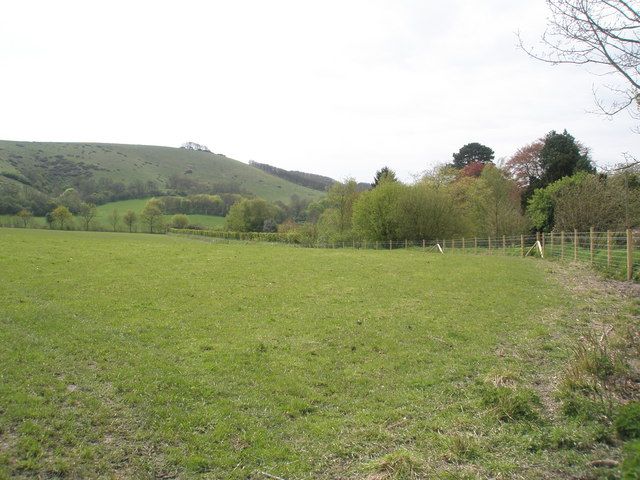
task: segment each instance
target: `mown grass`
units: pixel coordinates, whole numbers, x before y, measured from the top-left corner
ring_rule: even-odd
[[[577,420],[562,415],[553,400],[554,383],[572,354],[575,338],[590,324],[589,312],[533,259],[456,255],[441,256],[412,251],[309,250],[276,245],[202,242],[168,236],[0,229],[0,477],[265,478],[261,471],[289,479],[383,478],[535,478],[600,473],[587,465],[591,460],[619,455],[606,426],[597,420]]]

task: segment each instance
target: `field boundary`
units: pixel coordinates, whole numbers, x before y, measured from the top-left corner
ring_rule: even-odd
[[[204,237],[229,241],[243,241],[277,243],[307,248],[337,249],[342,248],[383,250],[416,249],[443,254],[462,254],[520,256],[531,256],[547,259],[586,262],[610,277],[632,281],[640,281],[640,230],[612,231],[600,232],[593,228],[586,232],[566,231],[509,236],[466,237],[413,240],[396,240],[376,241],[358,240],[327,242],[312,241],[294,233],[236,232],[216,230],[199,230],[170,228],[167,233],[179,235]]]

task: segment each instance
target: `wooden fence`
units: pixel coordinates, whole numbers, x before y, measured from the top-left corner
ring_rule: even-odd
[[[294,233],[229,232],[217,230],[187,230],[169,229],[170,234],[192,235],[227,241],[235,240],[283,243],[310,248],[345,248],[386,250],[409,249],[418,249],[446,254],[474,254],[528,256],[535,256],[543,258],[587,262],[613,277],[624,279],[640,281],[640,231],[636,230],[599,232],[592,228],[587,233],[579,231],[542,233],[512,236],[495,236],[464,238],[446,238],[426,240],[396,240],[378,241],[356,240],[333,242],[322,242],[314,241]]]

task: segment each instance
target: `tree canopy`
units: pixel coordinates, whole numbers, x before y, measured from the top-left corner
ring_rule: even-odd
[[[587,152],[581,152],[580,147],[573,137],[565,130],[562,134],[552,131],[546,135],[543,146],[540,152],[540,165],[542,169],[542,186],[548,185],[566,176],[570,176],[579,171],[595,172],[595,169],[591,163]]]
[[[389,181],[396,182],[397,178],[395,172],[386,166],[376,172],[372,186],[374,188],[381,184],[383,182]]]
[[[492,162],[495,156],[494,151],[490,148],[477,142],[473,142],[463,146],[458,152],[453,154],[453,166],[457,168],[463,168],[468,164],[476,162],[485,163]]]

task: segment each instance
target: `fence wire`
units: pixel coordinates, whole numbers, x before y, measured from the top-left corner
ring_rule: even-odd
[[[296,235],[276,233],[230,232],[215,230],[187,230],[169,229],[170,233],[192,235],[227,241],[239,240],[284,243],[305,248],[394,250],[405,249],[419,250],[444,254],[460,254],[528,256],[559,260],[586,262],[610,276],[615,278],[640,281],[640,231],[614,232],[598,232],[594,230],[587,232],[557,232],[510,236],[462,238],[446,238],[426,240],[398,240],[377,241],[357,240],[333,242],[325,242],[311,241]]]

